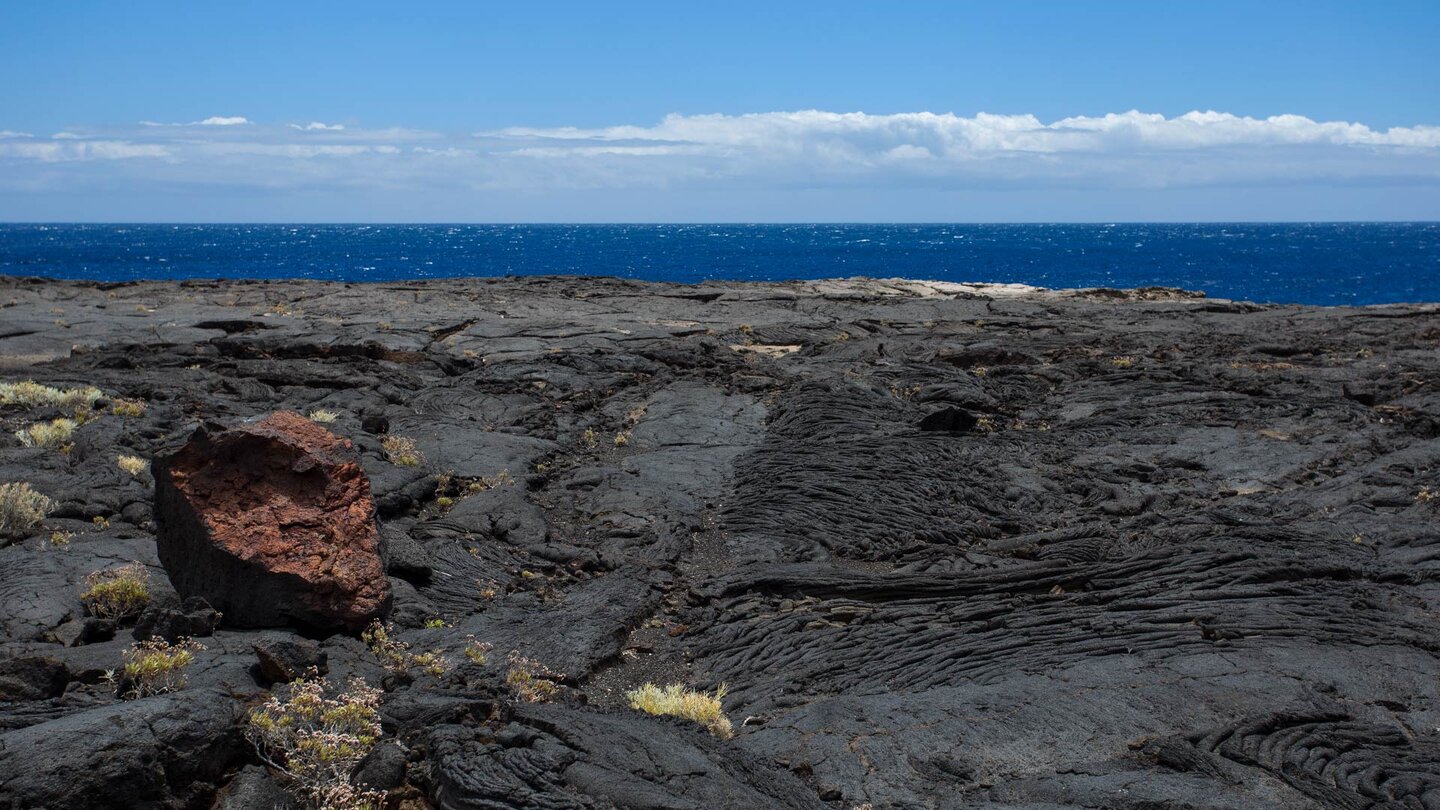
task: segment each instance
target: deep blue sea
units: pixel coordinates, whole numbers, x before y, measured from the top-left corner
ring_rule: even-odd
[[[1128,287],[1162,285],[1201,290],[1214,297],[1283,303],[1358,304],[1440,301],[1440,223],[1184,224],[1116,224],[989,225],[895,224],[691,225],[178,225],[0,224],[0,274],[100,280],[211,278],[296,278],[369,281],[465,276],[581,274],[683,282],[713,279],[776,280],[858,276],[1024,283],[1047,287]]]

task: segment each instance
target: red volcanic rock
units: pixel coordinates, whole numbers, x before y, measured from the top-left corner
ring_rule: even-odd
[[[228,427],[200,427],[183,448],[154,462],[158,555],[181,596],[201,596],[222,613],[224,624],[249,627],[300,625],[315,628],[360,628],[389,609],[390,592],[378,551],[378,536],[369,482],[349,442],[295,413],[277,412],[260,421]]]

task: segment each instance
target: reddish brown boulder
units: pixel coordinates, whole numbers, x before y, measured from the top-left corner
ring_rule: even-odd
[[[369,482],[350,443],[298,414],[278,411],[261,421],[200,428],[180,451],[154,461],[158,555],[181,596],[201,596],[222,613],[224,624],[247,627],[298,625],[319,629],[360,628],[389,609],[390,592],[378,551],[378,536]]]

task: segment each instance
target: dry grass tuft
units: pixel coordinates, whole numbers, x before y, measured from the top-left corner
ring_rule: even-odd
[[[691,690],[678,683],[663,687],[647,683],[639,688],[625,693],[630,705],[634,709],[657,715],[666,715],[684,718],[704,726],[715,736],[727,739],[734,735],[732,725],[723,712],[722,700],[726,693],[725,684],[720,685],[714,695]]]
[[[319,424],[329,424],[334,422],[339,418],[339,413],[335,411],[324,409],[316,409],[311,411],[307,416],[308,419]]]
[[[150,462],[143,458],[137,456],[125,455],[118,456],[116,462],[118,467],[133,477],[139,477],[150,470]]]
[[[33,447],[59,448],[69,443],[79,423],[74,419],[61,417],[48,422],[35,423],[15,431],[15,435],[24,446]]]
[[[54,506],[52,499],[34,490],[28,483],[20,482],[0,484],[0,537],[17,538],[25,536],[40,523]]]
[[[146,406],[144,402],[139,400],[121,399],[117,399],[113,402],[111,410],[113,414],[118,416],[135,418],[140,416],[144,413]]]
[[[13,383],[0,383],[0,405],[20,405],[28,407],[49,406],[69,409],[79,407],[89,409],[94,407],[94,403],[105,396],[98,388],[88,387],[61,389],[36,383],[32,380]]]

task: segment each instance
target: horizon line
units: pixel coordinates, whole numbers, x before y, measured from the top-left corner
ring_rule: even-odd
[[[620,226],[707,226],[711,227],[802,226],[832,225],[837,226],[872,226],[1093,225],[1365,225],[1440,225],[1440,219],[1200,219],[1144,220],[1109,219],[1077,220],[859,220],[728,221],[600,220],[505,221],[419,220],[410,221],[320,220],[301,221],[267,220],[132,220],[77,220],[0,220],[0,227],[20,225],[33,226],[94,225],[103,226],[268,226],[499,227]]]

